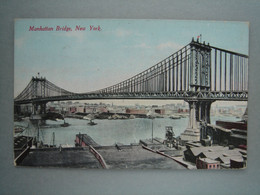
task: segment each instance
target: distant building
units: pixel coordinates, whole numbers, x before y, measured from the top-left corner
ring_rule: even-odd
[[[155,109],[154,112],[158,114],[164,115],[165,113],[165,109]]]
[[[85,107],[85,112],[88,113],[95,113],[96,112],[96,108],[94,107],[87,106],[89,107]]]
[[[102,113],[107,113],[108,111],[109,110],[105,107],[101,106],[97,108],[97,112]]]
[[[78,106],[77,108],[77,112],[80,113],[85,113],[85,109],[84,106]]]
[[[189,109],[185,108],[179,108],[178,111],[178,113],[188,113],[189,111]]]
[[[77,112],[77,108],[75,107],[70,107],[69,110],[70,113],[76,113]]]
[[[147,114],[147,110],[143,109],[131,109],[127,108],[126,111],[127,114]]]

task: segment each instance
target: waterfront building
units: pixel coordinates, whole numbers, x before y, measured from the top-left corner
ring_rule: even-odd
[[[69,112],[72,113],[73,113],[77,112],[77,108],[73,106],[69,108]]]
[[[233,149],[229,147],[217,146],[211,146],[209,147],[190,147],[186,150],[184,152],[184,158],[185,160],[195,164],[200,167],[207,167],[207,166],[215,164],[216,165],[213,161],[217,161],[221,167],[228,168],[240,168],[244,167],[246,163],[247,153],[245,150],[237,149]],[[211,166],[206,169],[210,168],[212,169],[217,168]],[[199,161],[204,161],[202,162]]]
[[[81,105],[77,107],[77,113],[85,113],[85,109],[84,106]]]
[[[158,114],[163,115],[165,114],[165,109],[155,109],[154,112]]]
[[[220,169],[220,162],[218,161],[207,158],[198,158],[196,161],[196,165],[197,169]]]
[[[107,113],[108,112],[108,108],[107,110],[106,106],[100,106],[97,108],[97,112],[100,113]]]
[[[126,110],[127,115],[128,114],[147,114],[147,110],[143,109],[136,109],[130,108],[132,109],[128,108]]]

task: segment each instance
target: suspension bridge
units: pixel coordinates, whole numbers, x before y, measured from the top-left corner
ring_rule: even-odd
[[[46,111],[46,103],[52,101],[79,100],[106,99],[161,99],[184,100],[189,103],[190,117],[188,127],[183,134],[182,138],[188,140],[198,140],[200,135],[200,121],[210,123],[210,107],[211,103],[218,100],[227,101],[247,101],[248,97],[248,57],[247,55],[215,47],[208,44],[202,43],[197,40],[192,39],[190,43],[171,55],[144,71],[136,75],[117,84],[105,88],[90,92],[84,93],[74,93],[61,88],[44,78],[37,77],[33,77],[27,86],[14,100],[15,106],[31,103],[34,105],[35,110],[40,109],[41,113]]]

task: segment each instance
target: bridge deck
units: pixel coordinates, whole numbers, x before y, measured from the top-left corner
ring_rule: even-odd
[[[105,93],[101,94],[97,93],[77,94],[65,96],[60,96],[46,97],[38,98],[23,100],[15,100],[15,104],[24,104],[36,102],[62,101],[71,100],[83,100],[106,99],[168,99],[183,100],[187,100],[191,98],[196,98],[199,100],[210,100],[233,101],[247,101],[248,99],[248,92],[246,91],[233,91],[229,92],[225,91],[221,92],[210,91],[190,92],[181,91],[179,92],[147,92],[131,93],[127,92],[113,93]]]

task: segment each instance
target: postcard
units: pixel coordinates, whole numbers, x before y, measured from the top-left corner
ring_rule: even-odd
[[[14,165],[30,167],[61,167],[111,169],[242,169],[247,165],[247,125],[249,24],[244,22],[169,20],[66,19],[15,19],[14,56]]]

